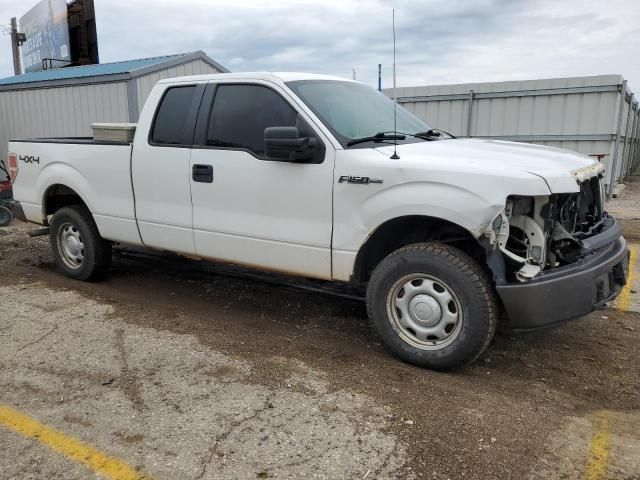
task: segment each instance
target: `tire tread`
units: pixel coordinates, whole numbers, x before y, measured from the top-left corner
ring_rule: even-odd
[[[64,207],[55,212],[52,222],[51,239],[52,248],[54,251],[54,258],[58,255],[55,249],[54,235],[57,235],[53,228],[56,222],[61,216],[68,215],[72,216],[77,215],[86,228],[88,233],[85,236],[85,244],[92,244],[94,255],[94,263],[86,270],[78,270],[78,273],[69,271],[62,267],[66,275],[80,280],[89,281],[94,281],[104,278],[108,272],[111,264],[112,256],[112,252],[111,243],[103,239],[100,235],[92,215],[86,206],[78,204]]]
[[[380,262],[373,273],[367,288],[366,303],[370,326],[377,338],[388,348],[376,326],[374,316],[374,295],[369,294],[383,279],[382,275],[375,275],[381,265],[390,266],[396,263],[407,262],[407,257],[412,255],[437,256],[459,269],[461,274],[467,277],[471,283],[480,294],[482,300],[487,309],[488,325],[489,332],[482,340],[482,344],[475,348],[476,353],[453,366],[440,367],[431,365],[431,368],[443,369],[458,368],[472,363],[478,359],[488,347],[496,331],[498,319],[498,308],[493,286],[486,274],[474,259],[464,252],[456,248],[442,243],[430,242],[424,242],[407,245],[393,252]]]

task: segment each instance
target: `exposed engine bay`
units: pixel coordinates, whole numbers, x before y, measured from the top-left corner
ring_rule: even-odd
[[[528,281],[544,270],[560,267],[574,263],[585,254],[581,241],[600,232],[607,228],[609,217],[604,210],[604,190],[600,175],[579,181],[580,191],[576,193],[562,194],[553,194],[535,197],[513,196],[508,197],[504,213],[495,219],[492,225],[500,249],[505,257],[506,274],[513,281]]]

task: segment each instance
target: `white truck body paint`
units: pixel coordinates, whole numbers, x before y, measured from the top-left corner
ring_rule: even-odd
[[[131,175],[136,197],[136,214],[142,240],[146,246],[186,254],[195,254],[192,226],[192,211],[190,185],[190,149],[167,146],[150,145],[148,138],[158,104],[167,86],[153,89],[141,114],[134,138]],[[203,82],[190,82],[191,85]]]
[[[100,233],[104,238],[133,243],[141,243],[135,221],[133,195],[130,178],[130,169],[131,147],[126,145],[105,145],[46,143],[35,142],[31,143],[10,143],[10,150],[18,154],[26,150],[30,156],[37,157],[40,163],[24,163],[19,161],[18,175],[14,187],[14,198],[20,199],[28,219],[35,223],[43,223],[45,219],[43,208],[43,200],[48,189],[56,185],[63,185],[72,189],[81,197],[93,214]]]
[[[214,180],[213,185],[191,181],[191,194],[193,213],[193,234],[196,254],[201,257],[221,260],[279,271],[307,275],[310,271],[315,278],[331,279],[332,190],[335,150],[326,132],[318,132],[328,146],[323,164],[297,164],[261,160],[249,152],[212,149],[192,149],[190,166],[197,164],[212,165]],[[267,79],[252,79],[250,83],[268,86],[275,90],[293,106],[308,123],[315,125],[317,120],[288,89]]]
[[[195,76],[160,81],[149,96],[136,130],[132,149],[126,145],[83,144],[18,141],[9,143],[9,153],[39,157],[40,163],[20,163],[14,193],[30,222],[47,224],[42,203],[48,188],[59,183],[76,191],[93,213],[101,235],[108,240],[138,244],[211,259],[222,260],[312,277],[348,281],[353,273],[357,252],[379,226],[392,219],[409,215],[422,215],[442,218],[462,227],[478,238],[502,210],[509,195],[536,196],[580,191],[577,181],[600,173],[599,162],[579,154],[555,148],[500,141],[461,139],[412,143],[398,146],[399,160],[389,159],[394,147],[345,149],[305,104],[285,85],[286,80],[329,79],[333,77],[302,74],[250,74],[244,73]],[[273,87],[304,117],[324,142],[327,156],[321,165],[263,161],[239,151],[151,146],[147,140],[158,102],[166,88],[184,83],[257,83]],[[193,184],[190,167],[197,162],[213,165],[214,181],[210,184]],[[382,179],[382,183],[356,184],[338,182],[341,176],[365,176]]]

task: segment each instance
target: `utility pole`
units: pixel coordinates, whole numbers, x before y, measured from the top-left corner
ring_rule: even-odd
[[[382,81],[382,64],[378,64],[378,91],[381,91]]]
[[[20,75],[22,72],[21,64],[20,53],[19,47],[26,41],[26,35],[23,33],[19,33],[17,27],[17,20],[14,16],[11,20],[11,36],[13,59],[14,67],[14,71],[15,75]]]

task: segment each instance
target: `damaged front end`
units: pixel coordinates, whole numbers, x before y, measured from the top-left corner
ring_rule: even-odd
[[[574,192],[534,196],[509,196],[503,209],[485,230],[480,240],[486,251],[488,265],[493,273],[494,284],[504,310],[505,328],[520,331],[544,328],[583,316],[596,309],[603,308],[617,296],[627,282],[629,267],[629,253],[619,225],[605,210],[602,177],[603,166],[573,173],[577,186]]]
[[[506,282],[526,282],[534,278],[543,271],[573,264],[590,251],[592,246],[584,242],[591,237],[602,232],[615,223],[604,210],[604,189],[599,175],[579,181],[580,192],[531,197],[523,196],[509,196],[504,211],[499,214],[485,232],[489,238],[489,243],[503,254],[504,262],[503,275]]]

